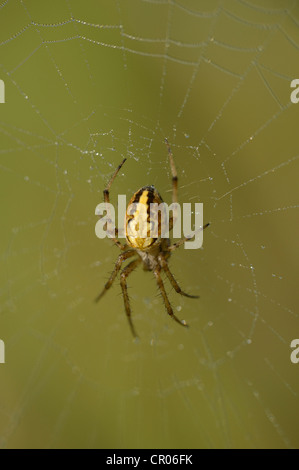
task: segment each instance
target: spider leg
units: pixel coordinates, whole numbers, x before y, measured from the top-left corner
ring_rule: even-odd
[[[118,173],[125,162],[126,158],[122,161],[122,162],[117,168],[103,192],[104,196],[104,199],[105,203],[109,204],[110,203],[110,195],[109,191],[112,184]],[[118,239],[118,231],[119,230],[115,229],[115,236],[110,232],[106,231],[109,237],[121,250],[125,250],[128,246],[126,244],[122,244]],[[107,226],[112,223],[109,211],[109,205],[107,207],[107,216],[108,214]]]
[[[158,260],[161,267],[165,272],[169,280],[176,292],[186,297],[191,298],[199,298],[199,296],[195,295],[191,295],[182,291],[182,290],[175,279],[168,266],[168,264],[164,257],[162,253],[160,253],[158,257]]]
[[[171,245],[167,248],[167,251],[173,251],[178,248],[182,245],[187,241],[191,239],[194,235],[193,236],[189,237],[191,236],[184,237],[177,242]],[[198,230],[203,230],[209,226],[211,224],[209,223],[208,223]]]
[[[176,322],[183,326],[188,327],[188,325],[184,322],[178,319],[173,312],[173,310],[167,296],[160,272],[160,266],[153,271],[159,288],[161,292],[164,302],[167,312]]]
[[[123,295],[126,314],[129,322],[132,333],[135,339],[136,337],[137,339],[137,335],[135,330],[133,324],[131,316],[131,310],[128,293],[127,288],[127,283],[126,279],[138,265],[141,261],[141,259],[140,258],[130,262],[123,270],[121,273],[120,277],[120,281],[122,289]]]
[[[178,201],[178,182],[177,171],[175,165],[173,156],[170,145],[166,137],[165,139],[165,143],[167,147],[168,151],[169,158],[172,176],[172,203],[177,203]],[[174,226],[176,222],[177,218],[177,210],[174,210],[172,215],[169,220],[169,230],[171,230]]]
[[[112,273],[109,279],[106,283],[101,293],[96,297],[95,302],[98,302],[107,291],[112,285],[120,269],[123,262],[124,261],[135,254],[135,250],[128,250],[128,251],[121,253],[118,257],[116,262]]]

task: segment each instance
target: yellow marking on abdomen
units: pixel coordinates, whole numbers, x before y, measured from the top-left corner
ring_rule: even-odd
[[[136,236],[138,232],[141,233],[143,232],[143,225],[146,224],[146,231],[147,235],[146,237],[132,236],[126,236],[131,246],[141,249],[147,248],[153,243],[153,239],[149,236],[150,226],[147,220],[148,214],[147,209],[148,211],[148,205],[147,203],[149,190],[144,190],[140,196],[139,200],[136,201],[137,205],[136,211],[132,214],[134,220],[136,224]],[[141,212],[140,210],[141,206],[138,205],[141,204],[145,207]]]
[[[140,198],[138,202],[140,202],[142,204],[147,205],[148,195],[148,191],[146,190],[145,189],[142,193]]]

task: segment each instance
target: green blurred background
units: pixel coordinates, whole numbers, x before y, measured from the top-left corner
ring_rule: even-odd
[[[210,1],[198,0],[67,0],[63,1],[7,0],[0,4],[0,77],[5,83],[5,104],[0,104],[1,262],[0,337],[5,343],[6,364],[0,364],[0,444],[2,448],[91,448],[260,448],[299,447],[298,422],[299,365],[290,361],[292,339],[299,337],[298,307],[298,105],[290,102],[290,81],[299,77],[299,3],[291,0]],[[112,202],[117,202],[117,194],[131,195],[143,185],[154,184],[167,202],[171,202],[171,180],[164,137],[170,140],[178,169],[180,202],[204,202],[204,222],[211,222],[201,250],[178,250],[171,259],[170,267],[184,290],[201,296],[199,300],[180,298],[167,283],[167,291],[177,315],[191,325],[187,332],[168,317],[151,274],[138,269],[129,279],[133,319],[141,341],[135,345],[125,315],[118,281],[97,306],[93,302],[113,268],[119,250],[108,241],[95,238],[95,206],[102,201],[102,191],[114,169],[124,157],[129,158],[111,189]]]

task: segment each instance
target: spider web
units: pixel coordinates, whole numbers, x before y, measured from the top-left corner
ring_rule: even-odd
[[[5,104],[0,105],[1,158],[0,165],[2,199],[0,337],[5,343],[5,364],[1,364],[0,442],[2,448],[32,447],[171,448],[260,447],[298,447],[298,366],[290,362],[290,342],[299,335],[297,304],[298,262],[298,148],[297,129],[299,108],[290,101],[291,81],[298,77],[299,11],[297,1],[114,0],[63,1],[7,0],[0,3],[0,78],[5,82]],[[142,340],[134,344],[125,316],[120,288],[117,282],[96,307],[93,302],[111,271],[119,251],[106,240],[98,240],[94,234],[96,205],[101,202],[104,185],[123,157],[129,158],[110,190],[113,203],[121,193],[129,197],[143,185],[154,184],[165,200],[171,201],[171,178],[164,138],[170,141],[179,174],[179,202],[204,202],[204,221],[209,223],[202,250],[177,250],[169,265],[184,290],[201,296],[198,301],[179,297],[168,285],[167,290],[176,314],[191,325],[187,331],[168,318],[151,274],[136,270],[129,279],[134,326]]]

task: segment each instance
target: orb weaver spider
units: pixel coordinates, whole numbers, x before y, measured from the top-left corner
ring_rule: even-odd
[[[146,205],[143,213],[137,210],[130,214],[126,214],[125,226],[126,232],[126,243],[122,244],[117,237],[118,233],[115,227],[115,236],[110,234],[109,236],[122,252],[118,257],[113,271],[105,285],[102,291],[94,301],[98,302],[112,285],[121,268],[123,262],[135,255],[138,257],[133,260],[121,271],[120,280],[123,295],[125,310],[133,336],[136,338],[137,336],[131,317],[131,310],[127,287],[127,278],[141,262],[144,270],[153,272],[163,299],[167,312],[176,322],[183,326],[188,327],[187,323],[179,319],[174,313],[166,293],[164,285],[161,276],[161,270],[165,273],[176,292],[186,297],[193,298],[200,297],[183,292],[169,269],[167,260],[173,251],[180,247],[186,241],[191,237],[184,237],[175,243],[171,244],[169,238],[151,238],[149,231],[145,238],[130,236],[128,228],[131,221],[134,220],[137,224],[146,222],[150,222],[150,204],[163,202],[162,198],[153,185],[151,186],[144,186],[134,193],[129,203],[128,208],[131,204],[138,203]],[[172,177],[172,202],[177,204],[178,180],[177,173],[171,148],[167,139],[164,139],[167,147]],[[105,202],[110,204],[110,189],[113,182],[126,160],[126,157],[117,168],[103,192]],[[172,215],[169,221],[169,231],[173,228],[176,216]],[[159,219],[158,226],[160,235],[161,232],[160,227],[161,220]],[[208,223],[202,227],[202,230],[211,225]],[[146,221],[140,219],[146,217]]]

